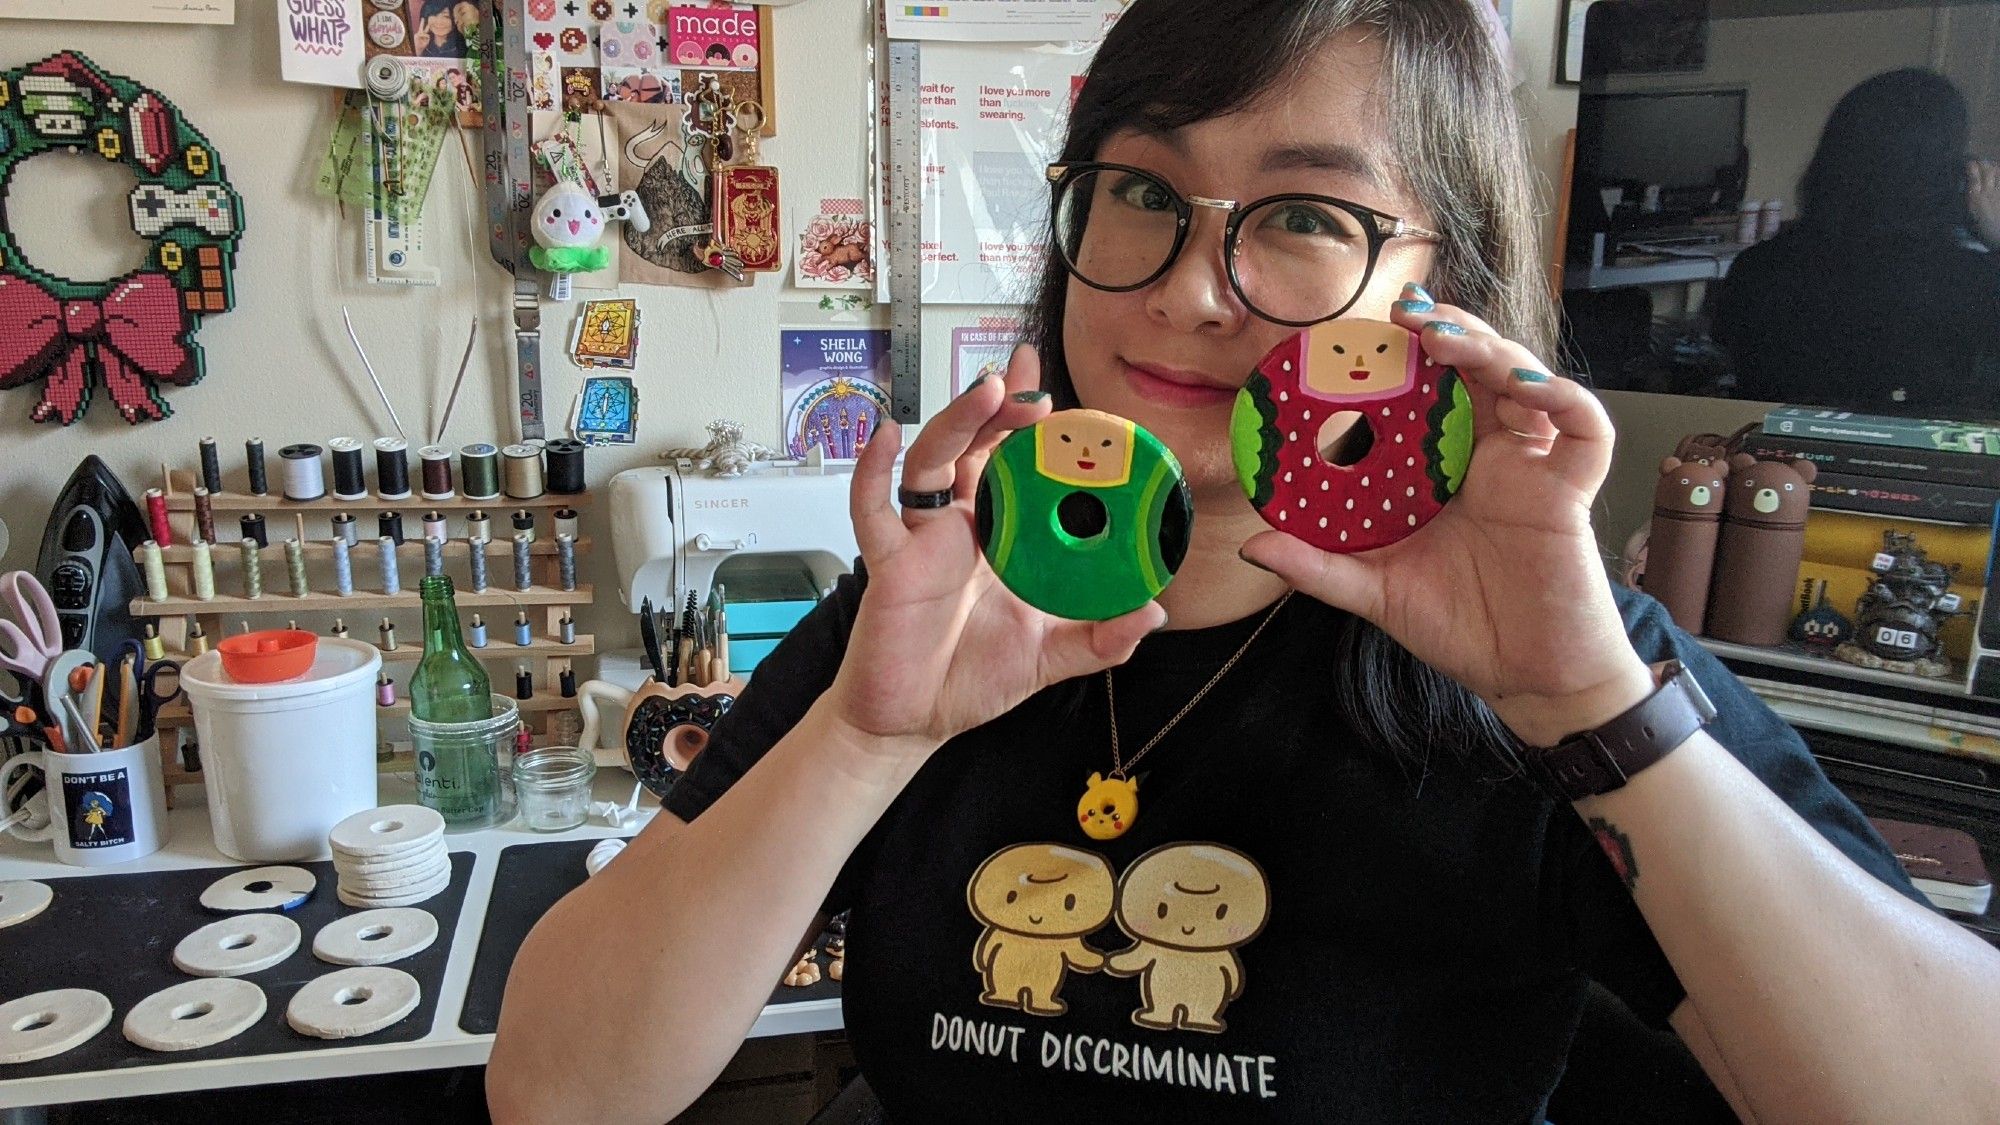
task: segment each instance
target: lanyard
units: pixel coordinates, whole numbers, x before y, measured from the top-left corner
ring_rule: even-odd
[[[523,0],[490,0],[488,42],[495,46],[479,58],[484,124],[485,197],[492,258],[514,276],[512,304],[517,356],[517,401],[522,439],[545,437],[541,379],[540,280],[525,251],[529,240],[525,221],[533,202],[527,72]]]

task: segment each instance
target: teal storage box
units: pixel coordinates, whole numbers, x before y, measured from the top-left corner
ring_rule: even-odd
[[[817,603],[809,599],[765,601],[738,601],[730,598],[724,607],[733,643],[740,637],[775,637],[788,633]]]
[[[741,637],[732,633],[728,645],[730,664],[729,672],[733,676],[748,676],[761,660],[774,650],[781,640],[782,636],[765,636]]]

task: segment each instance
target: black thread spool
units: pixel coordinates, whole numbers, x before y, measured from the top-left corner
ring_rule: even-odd
[[[342,436],[333,438],[328,442],[333,464],[333,495],[336,499],[352,501],[365,498],[367,494],[362,445],[357,439]]]
[[[518,700],[529,700],[533,698],[534,691],[532,673],[527,670],[517,671],[516,682],[516,696]]]
[[[576,494],[585,491],[585,471],[584,467],[585,445],[580,441],[564,438],[549,441],[546,446],[548,491],[557,494]]]
[[[216,494],[222,492],[222,479],[219,460],[219,449],[216,439],[210,435],[199,440],[199,453],[203,484],[210,494]]]
[[[536,521],[534,513],[527,509],[519,509],[514,512],[511,517],[512,530],[518,535],[525,534],[531,543],[536,537]]]
[[[407,442],[400,438],[380,437],[373,441],[376,456],[377,492],[382,499],[395,500],[408,499],[411,495],[407,453]]]
[[[400,513],[395,511],[383,511],[378,514],[378,537],[390,537],[398,546],[404,543],[403,521]]]
[[[249,488],[251,495],[263,496],[268,495],[268,482],[266,468],[264,443],[261,438],[252,438],[245,441],[246,462]]]
[[[269,543],[265,520],[262,514],[250,513],[242,516],[239,521],[242,539],[254,540],[260,549],[268,547]]]

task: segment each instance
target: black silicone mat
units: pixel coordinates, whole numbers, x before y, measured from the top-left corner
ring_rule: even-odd
[[[312,897],[288,914],[301,928],[301,948],[278,965],[243,977],[265,989],[266,1015],[246,1032],[212,1047],[180,1052],[153,1052],[129,1043],[122,1035],[123,1018],[138,1001],[166,987],[194,979],[173,966],[171,952],[185,935],[224,916],[201,908],[198,896],[217,878],[252,865],[45,879],[55,896],[43,914],[0,933],[0,1000],[56,988],[81,987],[102,992],[113,1004],[112,1022],[85,1044],[49,1058],[0,1067],[0,1082],[70,1073],[415,1040],[427,1035],[434,1021],[437,997],[474,862],[471,853],[454,853],[452,881],[445,891],[416,906],[435,915],[440,936],[428,949],[391,965],[415,976],[423,987],[418,1007],[400,1022],[370,1035],[332,1042],[301,1035],[288,1026],[283,1015],[294,993],[310,980],[343,967],[321,962],[310,953],[314,936],[324,924],[359,911],[341,903],[335,893],[336,877],[331,861],[291,864],[312,871],[318,881]]]
[[[598,840],[578,840],[508,846],[500,851],[492,894],[459,1022],[463,1031],[483,1035],[496,1031],[507,974],[520,947],[532,926],[564,895],[587,879],[584,859]],[[824,976],[826,961],[821,940],[821,981],[799,988],[780,986],[774,991],[773,1004],[839,998],[839,984]]]

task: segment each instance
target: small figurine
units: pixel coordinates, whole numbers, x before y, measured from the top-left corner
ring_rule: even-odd
[[[711,440],[702,447],[669,448],[661,456],[668,460],[686,459],[694,462],[694,467],[719,477],[741,476],[754,462],[772,459],[776,455],[770,448],[744,438],[742,424],[728,419],[717,419],[706,426]]]
[[[537,267],[555,275],[550,290],[550,299],[568,299],[570,275],[604,269],[609,263],[609,251],[598,244],[605,228],[606,218],[596,198],[579,183],[565,181],[555,184],[541,195],[531,213],[532,234],[536,245],[529,250],[529,258]]]
[[[1872,568],[1879,576],[1857,602],[1855,638],[1838,645],[1833,654],[1844,661],[1871,668],[1934,677],[1951,676],[1954,664],[1943,654],[1939,634],[1944,620],[1961,612],[1961,599],[1949,589],[1957,568],[1929,560],[1911,532],[1884,531],[1884,550],[1876,556]]]
[[[1794,619],[1790,632],[1791,639],[1819,655],[1831,655],[1836,647],[1851,640],[1854,634],[1854,627],[1849,618],[1832,605],[1827,596],[1827,583],[1824,579],[1814,580],[1814,592],[1811,605]]]

